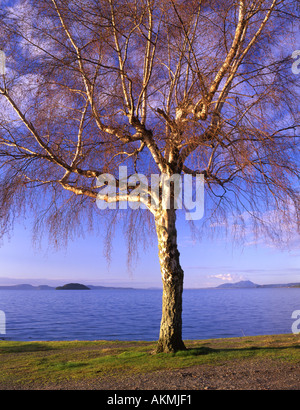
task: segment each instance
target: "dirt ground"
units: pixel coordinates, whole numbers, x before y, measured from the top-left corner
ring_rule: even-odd
[[[160,371],[148,374],[141,374],[136,376],[125,377],[121,380],[108,379],[92,383],[88,388],[104,389],[152,390],[233,390],[296,390],[300,389],[300,365],[292,365],[287,363],[264,360],[248,361],[226,364],[215,366],[199,366],[177,370],[167,371]]]
[[[40,386],[34,382],[30,387],[30,389],[57,390],[296,390],[300,389],[300,364],[291,364],[284,362],[263,359],[264,360],[252,360],[239,361],[215,366],[209,365],[202,365],[189,368],[156,372],[131,376],[124,376],[122,379],[113,377],[107,378],[97,378],[87,381],[66,381],[57,385],[48,385]],[[0,386],[0,389],[20,389],[20,386]],[[29,386],[25,387],[23,389],[29,389]]]

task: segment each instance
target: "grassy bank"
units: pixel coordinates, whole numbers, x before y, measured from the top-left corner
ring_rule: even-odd
[[[152,372],[158,370],[175,369],[201,365],[220,365],[225,362],[242,361],[250,359],[266,358],[276,361],[280,360],[295,363],[300,362],[300,337],[296,335],[275,335],[271,336],[264,336],[218,339],[194,341],[186,341],[187,351],[174,354],[153,354],[156,344],[151,342],[90,341],[52,342],[22,342],[0,341],[0,388],[9,387],[19,388],[40,386],[41,388],[58,384],[69,380],[87,382],[96,378],[100,380],[107,377],[120,378],[140,373]]]

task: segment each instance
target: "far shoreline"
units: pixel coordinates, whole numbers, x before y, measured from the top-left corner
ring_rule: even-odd
[[[133,287],[111,286],[94,285],[78,283],[71,283],[57,286],[41,285],[24,284],[8,285],[0,285],[0,290],[39,290],[43,291],[48,290],[158,290],[162,291],[162,287]],[[277,284],[267,284],[261,285],[254,283],[250,281],[241,281],[234,283],[224,283],[220,285],[213,287],[185,287],[183,291],[192,290],[221,290],[234,289],[238,290],[245,289],[261,289],[292,288],[300,288],[300,282],[287,283]]]

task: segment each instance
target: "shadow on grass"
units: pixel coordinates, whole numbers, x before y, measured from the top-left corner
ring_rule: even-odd
[[[299,345],[277,346],[261,346],[263,347],[255,346],[244,347],[232,348],[212,348],[204,346],[197,348],[188,348],[185,350],[176,352],[176,353],[172,354],[177,357],[187,357],[214,354],[238,353],[265,352],[278,352],[282,351],[283,352],[289,349],[300,349],[300,343]]]
[[[1,342],[0,345],[0,353],[23,353],[30,352],[47,351],[54,350],[54,347],[47,344],[38,342],[39,343],[33,342],[32,343],[28,342],[24,343],[20,342],[20,343],[16,342],[8,345],[1,345]]]
[[[202,346],[204,347],[194,348],[188,348],[185,350],[179,351],[175,353],[174,354],[174,355],[179,357],[196,356],[205,355],[218,352],[218,351],[222,349],[215,349],[208,347],[206,347]]]

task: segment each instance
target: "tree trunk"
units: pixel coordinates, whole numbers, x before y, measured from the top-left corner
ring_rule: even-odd
[[[159,211],[155,217],[156,229],[158,238],[159,256],[163,285],[162,310],[162,315],[159,340],[157,348],[157,352],[173,352],[186,349],[182,340],[182,304],[183,278],[184,274],[179,261],[179,253],[177,245],[176,216],[176,211],[173,209]]]

